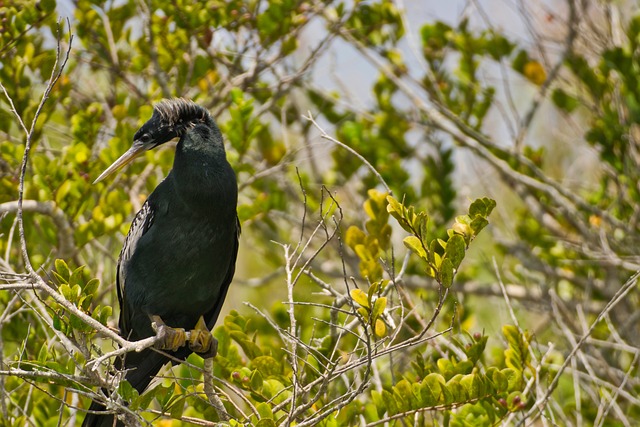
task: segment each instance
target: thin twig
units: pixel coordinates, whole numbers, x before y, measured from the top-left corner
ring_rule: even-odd
[[[519,422],[518,426],[524,425],[525,421],[535,413],[539,408],[544,407],[549,398],[557,386],[564,371],[568,366],[575,355],[590,336],[598,324],[616,305],[620,303],[629,292],[636,287],[637,281],[640,276],[640,272],[635,272],[627,281],[607,304],[601,313],[597,317],[586,332],[572,349],[549,385],[546,392],[542,398],[538,400],[534,406],[527,412]],[[551,293],[555,293],[552,289]]]
[[[342,142],[338,140],[326,133],[322,127],[317,123],[309,111],[306,116],[301,116],[305,119],[309,121],[318,129],[321,134],[321,138],[328,140],[341,147],[345,149],[355,156],[366,165],[369,170],[376,176],[385,189],[389,194],[393,194],[389,186],[381,175],[373,165],[363,156],[352,148]]]
[[[67,258],[72,256],[76,250],[73,235],[73,229],[68,219],[64,213],[54,202],[50,201],[22,200],[22,211],[34,212],[49,216],[57,227],[58,243],[59,244],[57,256],[62,259]],[[11,213],[17,213],[19,206],[18,201],[13,201],[0,204],[0,215],[6,212]]]
[[[203,377],[204,385],[204,392],[207,397],[209,402],[215,409],[218,414],[219,418],[223,421],[227,421],[231,419],[231,417],[227,412],[222,401],[217,394],[214,389],[213,384],[213,358],[206,358],[204,361],[204,379]]]

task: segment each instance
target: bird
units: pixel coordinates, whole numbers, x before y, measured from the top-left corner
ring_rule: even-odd
[[[210,333],[219,315],[235,271],[241,227],[237,214],[238,187],[235,173],[228,161],[221,132],[208,110],[192,101],[181,98],[164,99],[154,106],[152,116],[134,135],[132,146],[97,178],[98,182],[115,173],[141,154],[178,137],[172,170],[149,196],[133,220],[118,259],[116,279],[117,296],[120,308],[119,321],[120,335],[131,342],[162,334],[164,339],[160,343],[161,352],[148,348],[140,352],[130,352],[115,362],[116,367],[125,370],[125,379],[141,394],[164,364],[170,361],[175,364],[187,358],[193,352],[209,357],[215,355],[217,343]],[[101,427],[124,425],[101,402],[94,400],[83,422],[82,427]],[[189,339],[185,337],[184,331],[190,331]]]

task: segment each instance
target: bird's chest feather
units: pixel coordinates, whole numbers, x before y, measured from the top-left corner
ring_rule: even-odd
[[[190,313],[203,313],[209,310],[217,301],[222,283],[226,275],[232,253],[227,250],[231,245],[233,237],[231,231],[235,225],[222,222],[213,208],[210,215],[197,214],[168,206],[167,211],[156,214],[153,226],[140,240],[127,265],[122,267],[128,268],[125,286],[127,298],[133,306],[148,314],[159,314],[169,326],[185,327],[178,323],[189,322]]]

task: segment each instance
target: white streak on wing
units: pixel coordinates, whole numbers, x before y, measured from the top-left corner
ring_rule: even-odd
[[[135,252],[138,243],[142,237],[152,226],[154,218],[154,210],[149,204],[147,199],[133,220],[129,231],[126,237],[118,262],[118,284],[121,296],[124,297],[124,289],[126,282],[126,271],[125,267]]]

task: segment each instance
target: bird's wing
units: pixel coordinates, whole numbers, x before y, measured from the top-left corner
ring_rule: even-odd
[[[235,273],[236,261],[238,252],[240,233],[241,235],[241,226],[239,220],[236,215],[236,234],[232,251],[232,255],[226,275],[221,285],[219,294],[215,306],[207,313],[203,315],[208,327],[211,331],[216,322],[226,297],[227,292],[231,282]]]
[[[124,300],[126,280],[126,266],[134,253],[139,241],[142,237],[151,227],[153,223],[155,209],[150,203],[148,199],[137,213],[126,236],[123,247],[118,260],[116,283],[117,285],[117,294],[120,307],[119,328],[122,336],[127,338],[130,332],[130,327],[129,323],[131,316],[128,306]]]

